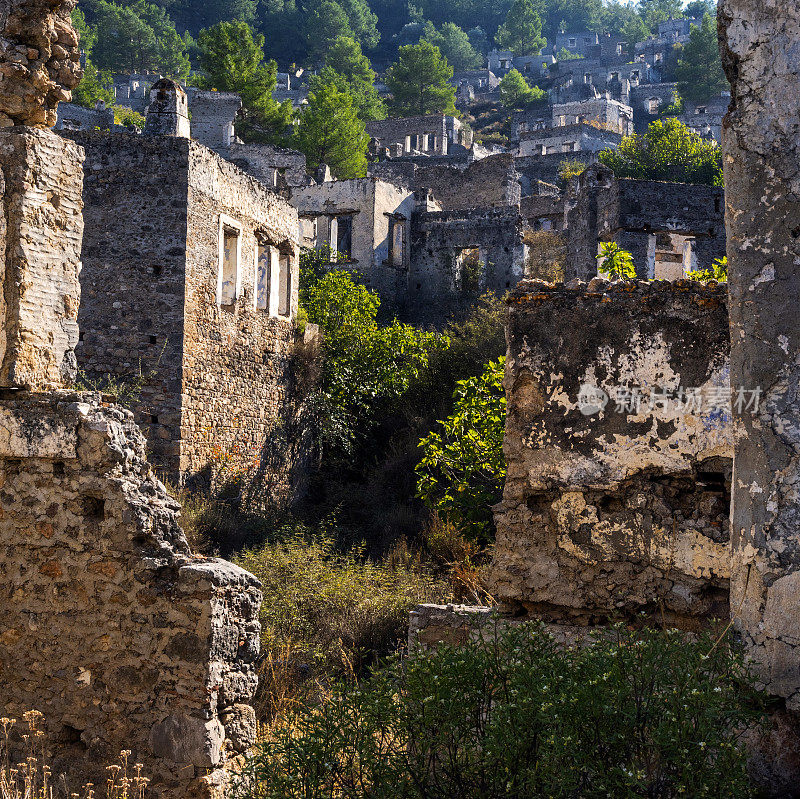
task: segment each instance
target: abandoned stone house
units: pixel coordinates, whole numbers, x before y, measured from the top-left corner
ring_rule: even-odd
[[[726,239],[724,215],[725,192],[721,187],[623,179],[616,179],[609,168],[594,164],[568,185],[564,201],[564,221],[568,250],[568,278],[577,277],[586,280],[597,274],[597,257],[601,243],[613,241],[632,254],[637,274],[642,279],[679,280],[698,267],[709,268],[715,259],[726,255]]]
[[[460,149],[469,149],[472,144],[472,134],[457,117],[440,114],[432,115],[391,119],[367,122],[366,129],[371,138],[371,149],[379,158],[400,157],[406,155],[445,156]]]
[[[178,85],[165,81],[152,90],[165,93],[165,110],[156,121],[152,103],[147,125],[162,134],[137,136],[97,132],[62,132],[85,150],[83,269],[78,364],[90,382],[123,381],[139,374],[141,387],[133,401],[137,421],[146,433],[151,459],[175,481],[206,477],[216,458],[237,454],[253,463],[265,456],[264,449],[276,443],[291,407],[290,362],[295,340],[299,251],[297,213],[287,201],[215,153],[185,136],[189,123]]]

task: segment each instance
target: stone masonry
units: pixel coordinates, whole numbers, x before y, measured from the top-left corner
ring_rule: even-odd
[[[3,191],[3,209],[0,221],[0,249],[3,259],[4,293],[0,303],[2,330],[0,337],[0,386],[40,389],[74,379],[76,370],[75,347],[79,341],[77,321],[80,292],[77,267],[79,263],[83,229],[82,176],[83,150],[71,142],[67,142],[48,130],[16,127],[0,130],[0,172]]]
[[[800,302],[800,166],[797,159],[800,128],[800,6],[778,0],[723,0],[718,10],[723,63],[732,85],[732,105],[723,125],[723,159],[726,186],[732,346],[731,377],[734,384],[760,390],[763,398],[757,415],[736,414],[732,532],[731,603],[737,628],[767,689],[779,699],[775,736],[762,745],[762,767],[769,772],[773,796],[799,796],[800,764],[800,510],[798,491],[800,484],[800,328],[797,321]]]
[[[729,410],[727,307],[725,289],[689,282],[610,282],[597,278],[588,285],[553,286],[539,281],[522,281],[510,298],[506,376],[508,408],[505,445],[508,472],[503,501],[496,509],[497,543],[489,578],[490,589],[505,610],[523,610],[553,622],[591,625],[644,612],[689,630],[728,613],[729,541],[727,521],[731,480],[732,437]]]
[[[255,739],[255,717],[249,703],[258,684],[253,664],[259,648],[259,584],[253,576],[224,561],[193,557],[178,524],[180,508],[154,476],[145,458],[145,441],[128,411],[101,403],[99,395],[58,391],[48,394],[24,394],[0,400],[0,610],[0,678],[3,684],[2,714],[20,719],[23,712],[34,707],[45,714],[55,776],[65,772],[70,790],[77,791],[85,781],[104,784],[106,763],[114,762],[122,749],[131,749],[133,762],[142,762],[154,797],[204,795],[225,777],[220,768]]]
[[[23,125],[35,127],[51,127],[56,124],[58,102],[71,100],[70,90],[76,86],[82,77],[77,34],[71,23],[71,12],[78,0],[0,0],[0,127]]]
[[[63,132],[85,148],[85,221],[78,363],[92,381],[145,377],[132,407],[146,435],[153,461],[175,480],[209,479],[219,460],[232,456],[264,466],[292,417],[292,353],[297,341],[295,322],[299,263],[297,213],[283,198],[206,147],[182,137],[69,132]],[[288,490],[293,460],[282,451],[279,483]]]

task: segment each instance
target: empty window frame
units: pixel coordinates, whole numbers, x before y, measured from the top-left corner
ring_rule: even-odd
[[[237,221],[221,215],[219,229],[219,260],[217,290],[217,304],[221,306],[229,306],[234,304],[239,294],[240,286],[241,240],[241,226]]]
[[[575,38],[570,38],[569,41],[568,47],[573,48],[577,47],[577,39]]]
[[[353,215],[341,216],[336,218],[337,223],[336,240],[336,249],[340,256],[346,260],[352,260],[352,245]]]
[[[281,251],[279,254],[279,281],[278,290],[279,294],[278,303],[278,314],[285,317],[291,316],[292,295],[293,289],[292,275],[293,257],[291,253],[287,251]]]
[[[270,312],[270,300],[272,291],[274,248],[266,244],[259,242],[257,249],[255,300],[255,306],[257,310]]]
[[[388,220],[388,261],[390,265],[397,267],[402,267],[404,262],[405,232],[405,225],[406,221],[404,217],[392,217],[390,216]]]

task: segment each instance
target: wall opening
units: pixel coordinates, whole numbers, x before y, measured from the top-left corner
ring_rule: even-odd
[[[239,284],[239,266],[241,254],[241,229],[238,224],[231,220],[221,217],[220,222],[220,248],[217,299],[218,304],[222,306],[229,306],[234,304],[238,296]]]
[[[259,244],[257,250],[256,283],[255,295],[256,297],[256,309],[269,311],[270,307],[270,295],[272,279],[272,248],[264,244]]]
[[[480,287],[485,265],[478,247],[468,247],[456,252],[456,270],[458,287],[461,292],[467,294],[476,294],[480,291]]]
[[[336,249],[340,256],[348,260],[352,260],[352,240],[353,216],[342,216],[337,218]]]
[[[278,312],[281,316],[288,317],[291,315],[292,283],[292,256],[286,252],[279,253],[279,293]]]

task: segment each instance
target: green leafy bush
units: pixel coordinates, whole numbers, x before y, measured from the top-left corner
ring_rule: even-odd
[[[376,293],[357,283],[349,272],[336,270],[328,272],[305,288],[302,299],[309,321],[319,325],[323,333],[324,363],[321,389],[316,398],[323,442],[341,454],[351,453],[357,441],[364,438],[379,422],[381,406],[403,395],[426,367],[431,353],[448,345],[446,336],[425,332],[396,320],[382,327],[376,320],[381,301]]]
[[[675,118],[652,121],[646,133],[624,137],[618,148],[614,150],[604,150],[598,155],[599,161],[612,169],[617,177],[721,186],[723,182],[721,148],[714,142],[704,140]]]
[[[704,283],[714,281],[722,283],[728,281],[728,260],[726,256],[714,260],[710,268],[707,268],[691,271],[687,275],[689,279],[695,280]]]
[[[609,242],[601,244],[601,251],[597,258],[599,262],[598,267],[598,271],[602,274],[614,279],[634,279],[636,275],[633,259],[630,253],[622,249],[614,242]]]
[[[560,651],[551,637],[538,627],[524,626],[491,633],[457,648],[445,647],[401,662],[396,660],[359,685],[337,683],[324,703],[305,704],[259,746],[249,761],[237,790],[240,799],[306,799],[328,797],[340,799],[490,799],[532,797],[599,799],[622,797],[736,799],[753,795],[738,741],[745,727],[760,718],[760,703],[740,656],[724,642],[718,646],[706,635],[692,640],[676,632],[629,632],[617,627],[585,648]]]
[[[455,404],[453,414],[441,423],[443,432],[432,432],[419,443],[424,455],[416,468],[418,496],[432,509],[453,523],[459,531],[474,539],[486,539],[491,533],[492,507],[501,498],[506,469],[503,448],[506,408],[506,400],[503,384],[505,357],[486,365],[483,375],[458,382],[454,396]]]

